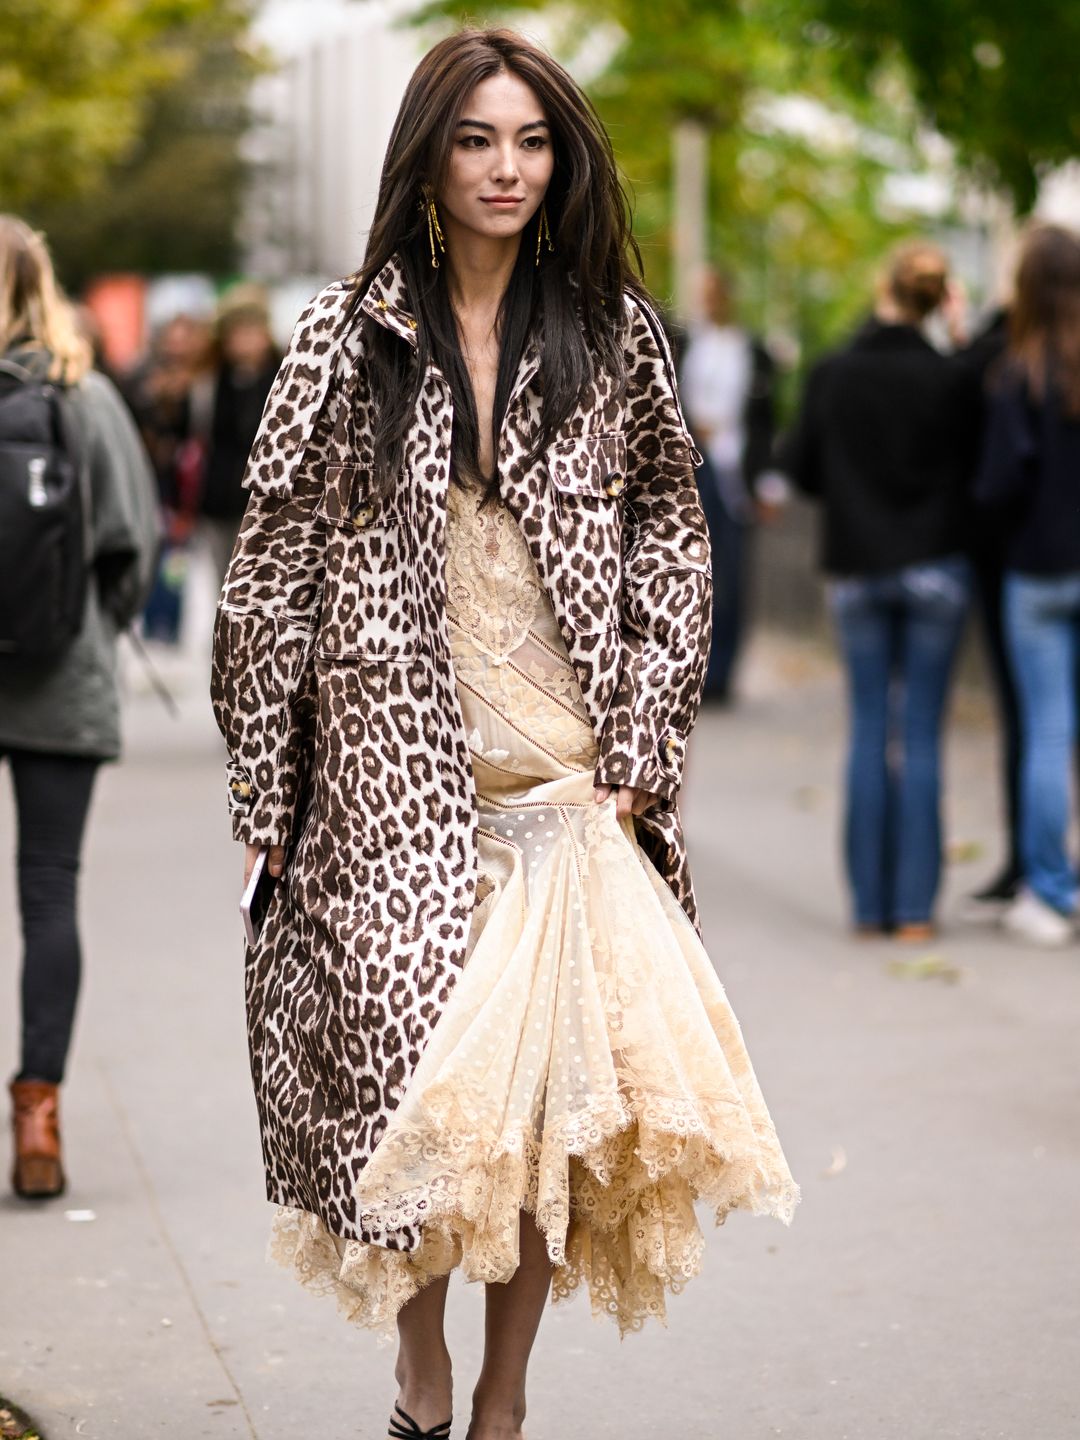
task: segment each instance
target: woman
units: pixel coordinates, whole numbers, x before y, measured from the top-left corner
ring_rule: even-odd
[[[509,31],[465,31],[436,45],[411,78],[391,140],[363,270],[320,295],[299,324],[253,451],[248,480],[253,493],[221,599],[213,699],[229,746],[235,833],[284,876],[246,970],[251,1042],[270,1197],[281,1205],[273,1249],[308,1285],[334,1293],[354,1321],[399,1330],[399,1388],[391,1436],[446,1435],[452,1395],[442,1318],[450,1270],[487,1282],[487,1352],[473,1396],[471,1440],[521,1436],[526,1363],[553,1276],[557,1298],[583,1284],[624,1330],[663,1312],[665,1288],[695,1271],[701,1246],[691,1200],[790,1217],[796,1195],[731,1011],[699,942],[675,798],[708,653],[709,555],[669,353],[639,282],[628,273],[629,225],[608,139],[580,90],[546,54]]]
[[[44,240],[16,217],[0,215],[0,491],[4,500],[0,533],[0,758],[7,758],[14,784],[18,827],[18,884],[23,942],[21,1065],[11,1087],[14,1110],[14,1189],[27,1199],[58,1195],[65,1186],[59,1127],[59,1103],[80,983],[81,953],[76,914],[76,886],[86,821],[98,765],[120,754],[116,636],[139,612],[150,582],[157,541],[155,487],[149,464],[124,404],[107,378],[91,370],[91,345],[79,332],[72,309],[58,292]],[[48,459],[54,445],[56,466],[78,466],[86,504],[78,520],[86,538],[71,564],[88,572],[74,633],[54,651],[39,633],[36,650],[24,622],[43,609],[21,579],[34,573],[27,526],[49,508]],[[54,414],[67,440],[33,433],[39,407],[44,417]]]
[[[832,578],[830,602],[848,675],[852,727],[847,774],[845,854],[857,933],[923,942],[932,932],[934,905],[941,875],[940,738],[948,685],[968,603],[970,579],[963,548],[964,472],[956,395],[960,372],[925,338],[924,325],[949,299],[947,260],[936,247],[914,242],[898,250],[884,279],[874,316],[843,349],[821,361],[809,377],[801,415],[787,445],[784,465],[800,488],[823,503],[823,565]]]
[[[199,503],[201,522],[219,585],[223,580],[238,532],[246,500],[242,482],[247,460],[282,356],[273,341],[265,294],[257,287],[238,286],[223,299],[216,323],[217,368],[212,388],[204,479]]]
[[[1080,239],[1057,226],[1039,226],[1028,235],[1019,264],[1005,362],[990,392],[982,465],[976,486],[977,497],[996,511],[1006,543],[1003,607],[1006,639],[1018,694],[1021,721],[1020,842],[1025,887],[1004,915],[1004,924],[1016,935],[1039,944],[1060,945],[1072,939],[1077,905],[1077,875],[1067,851],[1070,773],[1077,736],[1077,680],[1080,651]]]
[[[142,634],[149,639],[175,646],[180,640],[190,545],[204,478],[205,438],[212,395],[210,327],[203,321],[180,313],[167,321],[152,338],[148,356],[126,380],[125,393],[156,475],[163,532],[154,582],[142,618]]]

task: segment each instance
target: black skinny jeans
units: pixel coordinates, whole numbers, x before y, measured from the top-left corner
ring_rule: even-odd
[[[18,889],[23,939],[21,1066],[17,1079],[61,1083],[72,1033],[81,972],[81,951],[77,926],[76,899],[82,842],[98,760],[13,749],[6,752],[14,783],[18,836]]]

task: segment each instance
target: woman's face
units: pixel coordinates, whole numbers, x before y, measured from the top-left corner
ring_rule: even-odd
[[[488,238],[507,239],[518,235],[540,207],[552,175],[554,163],[551,131],[541,104],[530,87],[517,76],[504,71],[479,83],[467,97],[454,137],[448,172],[435,200],[452,245],[455,228]]]

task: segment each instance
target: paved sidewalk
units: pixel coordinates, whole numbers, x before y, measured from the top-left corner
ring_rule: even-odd
[[[1077,1435],[1080,1151],[1075,1092],[1080,949],[1048,954],[1020,950],[1000,936],[949,924],[925,979],[894,971],[895,948],[846,938],[835,863],[841,718],[837,677],[815,657],[765,641],[753,657],[747,703],[735,713],[707,713],[691,758],[687,811],[708,942],[740,1018],[805,1199],[793,1229],[737,1216],[711,1241],[705,1271],[672,1306],[670,1327],[620,1341],[578,1302],[546,1320],[534,1360],[529,1440],[999,1440],[1070,1440]],[[263,1259],[267,1220],[243,1034],[237,855],[225,825],[220,747],[198,688],[178,725],[147,695],[130,705],[128,759],[100,782],[84,879],[87,982],[64,1113],[72,1191],[41,1208],[0,1200],[0,1390],[28,1408],[50,1440],[144,1437],[381,1440],[392,1392],[392,1353],[344,1326],[331,1302],[311,1299]],[[993,737],[970,724],[956,730],[949,753],[951,835],[986,847],[985,857],[950,874],[945,919],[996,859]],[[17,962],[10,786],[0,785],[0,1063],[12,1069]],[[459,1284],[452,1288],[451,1336],[464,1403],[477,1365],[481,1295]]]

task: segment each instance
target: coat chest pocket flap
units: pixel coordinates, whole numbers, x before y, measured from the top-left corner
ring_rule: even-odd
[[[407,530],[393,500],[376,494],[371,467],[351,465],[328,465],[324,489],[314,513],[326,526],[326,579],[315,653],[331,659],[400,660],[416,655],[419,644],[414,572]]]
[[[623,434],[588,435],[554,444],[548,454],[548,468],[554,493],[555,513],[562,559],[562,589],[567,616],[575,629],[582,632],[607,630],[619,625],[621,602],[623,524],[623,496],[626,486],[626,440]]]
[[[601,499],[618,499],[626,486],[626,440],[623,434],[586,435],[554,444],[549,452],[549,470],[553,486],[562,495],[592,496]]]

